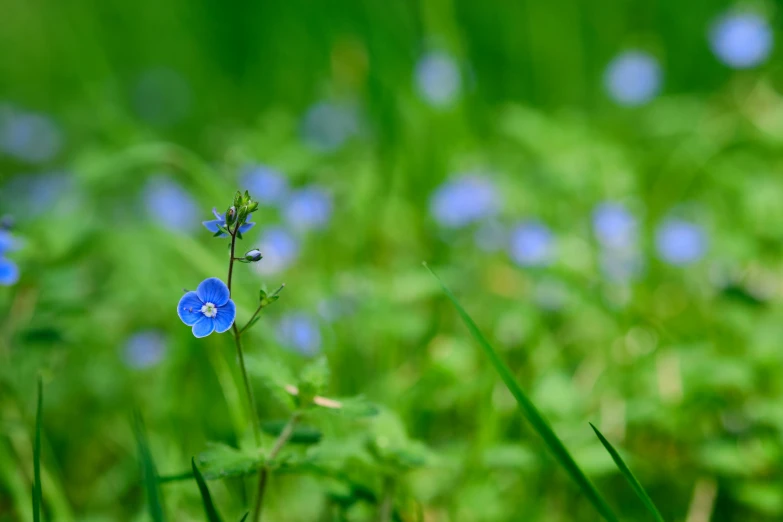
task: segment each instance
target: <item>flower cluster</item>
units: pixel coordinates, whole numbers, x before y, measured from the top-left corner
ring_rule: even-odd
[[[19,271],[17,265],[12,261],[6,258],[5,254],[16,248],[16,241],[9,230],[11,224],[9,219],[4,219],[0,226],[0,285],[7,286],[15,284],[19,278]]]

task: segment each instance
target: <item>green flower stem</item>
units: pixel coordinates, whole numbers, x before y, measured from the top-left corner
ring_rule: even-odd
[[[252,517],[251,516],[250,522],[259,522],[261,513],[266,486],[271,465],[278,454],[289,440],[300,417],[301,413],[297,411],[293,413],[288,422],[276,440],[272,449],[265,460],[265,465],[261,468],[259,478],[258,491]]]
[[[264,300],[260,303],[258,307],[254,313],[245,325],[239,330],[239,334],[241,334],[245,331],[252,325],[254,320],[261,310],[272,303]],[[270,297],[276,297],[285,287],[285,283],[283,283]]]

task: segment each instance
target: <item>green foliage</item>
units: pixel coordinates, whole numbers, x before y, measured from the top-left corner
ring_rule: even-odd
[[[208,449],[198,455],[197,460],[204,478],[208,480],[248,475],[255,473],[264,461],[264,456],[258,451],[242,451],[220,443],[210,443]]]
[[[322,432],[315,428],[298,424],[293,430],[293,434],[290,439],[290,443],[299,444],[314,444],[319,442],[323,436]],[[287,420],[263,421],[261,427],[264,432],[275,437],[279,436],[288,422]]]
[[[191,458],[191,462],[192,470],[200,492],[204,505],[204,507],[208,522],[221,522],[221,519],[217,510],[214,505],[206,482],[195,463],[195,458]]]
[[[166,519],[161,495],[159,487],[157,470],[152,457],[143,423],[140,414],[135,414],[133,421],[133,425],[141,468],[141,474],[146,496],[148,511],[153,522],[165,522]]]
[[[36,416],[35,435],[33,451],[34,471],[34,478],[32,496],[34,522],[40,522],[41,518],[42,498],[41,473],[40,469],[41,457],[41,434],[42,416],[43,390],[42,379],[39,375],[37,382],[37,401]]]

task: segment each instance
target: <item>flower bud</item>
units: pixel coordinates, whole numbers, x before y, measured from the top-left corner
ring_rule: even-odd
[[[227,210],[225,217],[226,225],[229,226],[233,225],[236,221],[237,215],[236,208],[233,206]]]
[[[244,257],[248,262],[256,262],[262,259],[262,255],[261,251],[257,249],[254,249],[247,252]]]

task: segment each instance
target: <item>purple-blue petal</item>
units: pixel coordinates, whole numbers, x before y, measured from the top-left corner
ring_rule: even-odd
[[[218,307],[217,314],[214,318],[215,326],[215,331],[218,333],[224,333],[231,327],[235,319],[236,313],[236,308],[234,302],[230,298],[225,305]]]
[[[214,277],[206,279],[199,284],[196,291],[199,299],[204,303],[211,303],[218,307],[225,305],[229,301],[230,293],[226,285],[219,279]]]
[[[19,271],[17,265],[8,259],[0,259],[0,285],[7,286],[15,284],[19,279]]]
[[[221,220],[211,220],[209,221],[205,221],[201,223],[210,231],[210,232],[215,233],[219,231],[219,229],[218,225],[222,225],[224,222]]]
[[[246,223],[240,226],[240,233],[244,233],[252,228],[255,224],[256,223]]]
[[[213,207],[212,211],[217,220],[218,220],[224,223],[225,219],[224,215],[219,213],[215,207]]]
[[[192,331],[194,336],[198,338],[202,338],[207,336],[213,332],[215,328],[215,320],[204,315],[193,325]]]
[[[181,320],[188,326],[193,326],[200,318],[204,316],[201,310],[203,304],[196,292],[190,291],[185,294],[180,300],[177,307],[177,312]]]

